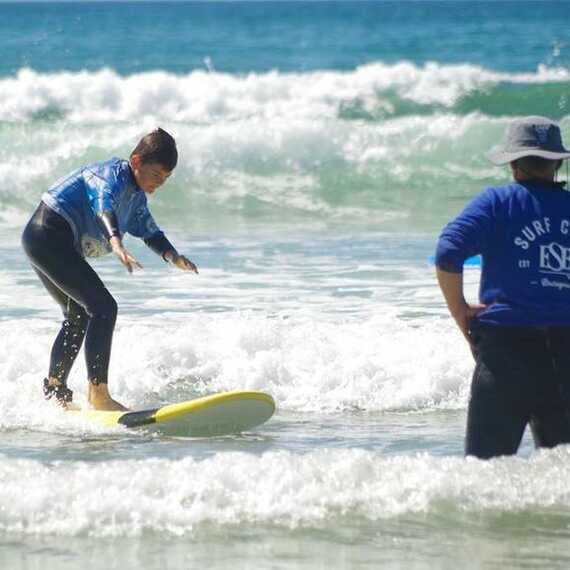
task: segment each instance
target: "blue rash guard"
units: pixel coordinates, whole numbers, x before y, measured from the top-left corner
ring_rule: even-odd
[[[489,188],[474,198],[457,218],[448,224],[441,233],[437,246],[436,264],[439,269],[461,274],[464,262],[468,257],[479,254],[483,257],[479,298],[488,307],[476,317],[478,323],[498,326],[570,326],[570,192],[565,191],[562,184],[533,181],[521,183],[514,182],[506,186]]]
[[[146,240],[164,235],[156,224],[148,208],[146,194],[137,186],[132,173],[128,161],[116,158],[92,164],[79,169],[57,182],[42,197],[42,201],[51,209],[63,217],[70,224],[75,240],[74,247],[85,257],[97,257],[111,252],[111,248],[96,216],[105,211],[111,211],[115,214],[121,236],[127,233]]]

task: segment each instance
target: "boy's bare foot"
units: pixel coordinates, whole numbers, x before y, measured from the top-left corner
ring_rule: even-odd
[[[109,393],[107,384],[101,383],[96,385],[89,383],[88,402],[95,410],[114,411],[128,411],[128,408],[111,398]]]
[[[67,410],[74,409],[74,406],[72,402],[73,395],[73,391],[68,388],[65,383],[57,378],[51,377],[49,378],[45,378],[43,382],[43,389],[44,397],[48,400],[52,399],[53,397],[58,405]]]

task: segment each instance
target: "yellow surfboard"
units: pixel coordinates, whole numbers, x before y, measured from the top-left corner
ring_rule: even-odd
[[[211,395],[191,400],[138,411],[100,411],[88,409],[72,410],[66,412],[79,418],[94,422],[103,426],[120,425],[131,428],[161,424],[178,432],[182,431],[185,435],[200,436],[227,435],[247,431],[266,422],[275,412],[275,401],[269,394],[255,391],[230,391]]]

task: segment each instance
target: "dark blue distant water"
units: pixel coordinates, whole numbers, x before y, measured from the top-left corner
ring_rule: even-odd
[[[362,64],[378,61],[390,63],[406,60],[419,64],[431,61],[442,63],[473,63],[494,70],[517,71],[535,71],[539,64],[569,66],[570,53],[559,48],[569,39],[570,2],[455,2],[451,1],[395,2],[266,2],[196,3],[192,2],[96,3],[0,3],[0,75],[12,75],[25,66],[41,72],[67,70],[96,70],[107,66],[122,74],[161,69],[177,73],[186,73],[198,68],[210,67],[232,73],[261,72],[273,69],[281,71],[303,71],[323,69],[351,70]]]

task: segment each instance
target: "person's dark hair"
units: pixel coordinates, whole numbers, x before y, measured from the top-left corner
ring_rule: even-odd
[[[554,166],[556,171],[559,169],[563,161],[559,160],[553,160],[535,156],[525,156],[527,157],[520,158],[514,161],[515,165],[525,172],[534,173],[543,173],[552,171],[552,167]]]
[[[135,149],[131,152],[131,158],[134,154],[139,156],[143,164],[155,163],[161,165],[165,170],[172,171],[176,167],[178,159],[178,154],[175,140],[171,135],[161,128],[158,128],[141,138]]]

